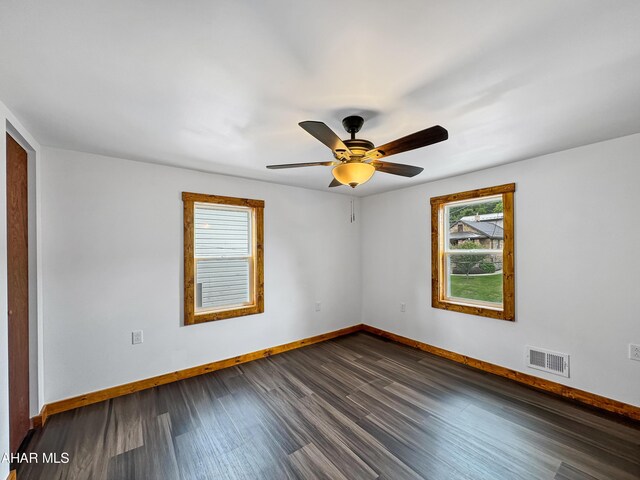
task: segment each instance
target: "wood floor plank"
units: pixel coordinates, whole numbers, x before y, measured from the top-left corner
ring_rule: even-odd
[[[372,414],[357,422],[361,427],[380,442],[393,456],[412,468],[420,478],[445,478],[466,479],[471,478],[464,474],[449,460],[440,458],[431,451],[426,450],[422,442],[426,440],[432,442],[432,438],[427,438],[415,425],[395,417],[387,417],[387,420],[396,420],[390,423],[384,420],[376,414]],[[388,475],[393,475],[393,469],[384,473]]]
[[[107,476],[107,480],[121,480],[125,479],[138,480],[156,478],[179,479],[180,477],[173,440],[171,421],[169,414],[162,414],[154,419],[143,421],[143,436],[144,442],[143,446],[115,456],[110,459]]]
[[[144,416],[140,410],[141,404],[138,397],[134,395],[130,395],[116,398],[110,405],[111,409],[107,426],[105,444],[112,446],[113,455],[121,454],[143,445],[143,432],[142,423]]]
[[[342,474],[334,464],[312,443],[311,443],[289,455],[294,469],[301,478],[312,480],[351,480]]]
[[[554,478],[556,480],[597,480],[597,477],[592,476],[570,465],[563,462],[557,472]]]
[[[317,424],[323,431],[325,437],[334,438],[336,442],[340,442],[365,462],[369,469],[381,475],[393,473],[398,480],[422,478],[414,470],[392,454],[380,441],[364,429],[357,423],[352,422],[350,418],[342,413],[332,405],[320,396],[315,395],[301,400],[306,407],[300,410],[306,415],[321,419]]]
[[[418,479],[487,480],[640,480],[640,423],[621,419],[433,355],[361,332],[259,360],[55,415],[31,439],[26,452],[69,454],[69,464],[38,463],[18,464],[18,478],[30,480],[125,480],[285,479],[414,480]]]

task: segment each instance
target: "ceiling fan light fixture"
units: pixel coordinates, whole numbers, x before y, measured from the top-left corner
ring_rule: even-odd
[[[350,163],[343,163],[333,168],[332,173],[335,179],[342,184],[351,186],[353,188],[366,182],[371,179],[376,169],[371,164],[358,162],[352,162]]]

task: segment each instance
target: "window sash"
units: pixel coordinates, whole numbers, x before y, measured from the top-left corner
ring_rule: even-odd
[[[466,206],[470,206],[487,203],[503,201],[503,194],[494,195],[483,197],[479,197],[463,200],[444,203],[440,205],[442,224],[441,235],[443,238],[441,244],[441,252],[450,253],[453,249],[450,248],[451,239],[450,234],[451,225],[449,219],[449,211],[451,207]]]
[[[461,305],[480,306],[494,310],[501,311],[504,309],[504,283],[502,283],[502,299],[500,302],[496,302],[452,295],[452,290],[451,279],[453,275],[460,276],[464,276],[464,274],[454,274],[450,261],[451,255],[443,252],[442,259],[442,276],[444,281],[443,285],[442,296],[444,301]],[[495,254],[503,256],[502,251],[494,251]],[[476,253],[480,250],[468,250],[465,252],[471,252]],[[501,275],[503,274],[495,273],[492,275]],[[501,263],[504,262],[503,258]]]
[[[255,293],[254,270],[255,259],[253,253],[253,235],[255,216],[252,208],[196,202],[194,208],[194,284],[195,288],[194,303],[195,314],[200,314],[234,309],[254,304]],[[247,294],[229,295],[229,302],[211,300],[204,303],[205,293],[205,282],[199,282],[200,265],[206,262],[220,263],[233,261],[246,261],[246,275],[242,275],[246,280],[244,289],[238,288],[239,284],[225,284],[212,278],[209,284],[209,299],[217,295],[213,292],[215,283],[221,284],[216,292],[221,299],[224,291],[238,292],[243,289]],[[213,241],[207,250],[220,250],[228,245],[234,253],[226,254],[197,255],[198,251],[206,250],[203,246],[198,247],[198,239],[208,234]],[[211,230],[201,227],[203,221],[210,220],[212,224]],[[226,237],[233,237],[232,244],[225,243]],[[209,210],[209,219],[205,218],[207,214],[202,215],[203,210]],[[218,230],[219,225],[232,228]],[[246,218],[237,215],[233,213],[245,213]],[[245,255],[237,253],[242,251],[247,251]],[[211,304],[205,307],[203,303]],[[217,239],[224,240],[216,243]],[[244,301],[232,301],[245,299]]]
[[[503,311],[504,305],[504,283],[503,286],[503,302],[490,302],[462,297],[455,297],[450,294],[451,290],[451,268],[447,261],[451,256],[472,254],[487,255],[496,254],[503,255],[503,248],[499,249],[454,249],[450,248],[450,237],[449,206],[472,205],[485,203],[492,200],[502,200],[504,195],[494,195],[496,196],[476,198],[457,202],[444,203],[439,206],[440,237],[439,248],[440,257],[439,261],[442,281],[441,290],[441,300],[451,303],[470,306],[479,306],[493,310]]]
[[[224,310],[242,307],[253,304],[254,292],[255,287],[252,281],[254,270],[254,266],[253,257],[243,257],[221,258],[201,258],[195,259],[194,278],[194,283],[196,290],[194,297],[194,303],[195,313],[199,314]],[[221,280],[214,277],[207,283],[208,287],[205,287],[205,282],[199,281],[199,275],[201,274],[200,265],[205,262],[212,263],[229,263],[235,261],[243,261],[238,265],[246,264],[246,272],[232,271],[232,276],[237,276],[237,279],[230,278],[226,280]],[[214,298],[223,298],[227,297],[229,301],[225,302],[220,300],[216,301]],[[205,296],[207,300],[205,303]]]
[[[194,258],[198,259],[207,258],[227,258],[243,256],[253,256],[253,225],[255,220],[253,210],[249,208],[208,203],[196,202],[194,206]],[[201,255],[207,251],[213,253]],[[211,226],[207,225],[210,221]]]

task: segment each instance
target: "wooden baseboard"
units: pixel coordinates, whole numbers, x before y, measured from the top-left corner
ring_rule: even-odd
[[[362,330],[362,324],[349,327],[277,346],[198,366],[137,381],[54,402],[44,405],[40,414],[40,425],[43,426],[51,415],[132,393],[166,384],[200,375],[259,359],[356,332]]]
[[[640,420],[640,407],[631,405],[544,379],[496,365],[421,342],[364,324],[360,324],[266,349],[186,369],[101,390],[44,405],[39,415],[32,418],[32,428],[40,428],[45,424],[49,416],[66,411],[110,399],[237,365],[360,331],[364,331],[487,372],[507,378],[543,391],[550,392],[581,403],[636,420]]]
[[[507,378],[543,391],[550,392],[575,401],[636,420],[640,420],[640,407],[628,404],[595,394],[530,375],[450,351],[421,342],[364,324],[362,330],[387,339],[419,349],[426,352],[487,372]]]
[[[36,415],[30,419],[30,428],[33,429],[37,429],[41,428],[43,424],[42,419],[42,411],[40,414]]]

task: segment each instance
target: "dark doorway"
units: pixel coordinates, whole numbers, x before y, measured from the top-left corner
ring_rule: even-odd
[[[17,451],[30,428],[29,403],[29,283],[28,272],[29,266],[28,243],[28,197],[27,152],[8,133],[6,137],[7,151],[6,159],[7,203],[7,241],[8,329],[9,377],[10,448],[13,453]]]

